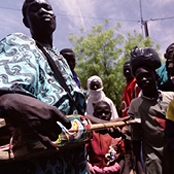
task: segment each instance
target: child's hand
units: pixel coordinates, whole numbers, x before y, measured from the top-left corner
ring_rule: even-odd
[[[125,137],[120,128],[118,127],[113,127],[108,129],[108,133],[109,133],[111,137],[116,138],[123,137],[124,138]]]
[[[126,135],[131,136],[131,132],[129,131],[127,126],[124,126],[121,131],[122,131],[122,133]]]

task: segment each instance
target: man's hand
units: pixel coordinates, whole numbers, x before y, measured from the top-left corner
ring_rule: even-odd
[[[113,127],[108,129],[107,129],[109,134],[114,138],[122,137],[125,138],[125,135],[124,135],[119,127]],[[108,121],[101,119],[98,118],[90,115],[88,114],[85,116],[90,119],[90,120],[93,124],[102,123],[107,123]],[[117,118],[113,120],[109,121],[110,122],[114,122],[125,121],[125,124],[130,118],[130,116],[126,116],[128,117],[121,118]]]
[[[25,95],[13,93],[13,94],[8,93],[10,94],[5,94],[1,96],[0,97],[0,108],[1,112],[5,119],[10,121],[13,125],[14,127],[17,126],[23,128],[43,143],[46,147],[51,148],[56,148],[52,141],[55,141],[62,130],[61,129],[56,122],[57,121],[61,122],[67,129],[71,129],[71,123],[69,119],[61,112],[55,107],[49,105],[34,98]]]

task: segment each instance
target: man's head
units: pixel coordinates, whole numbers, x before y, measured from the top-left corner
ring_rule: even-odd
[[[134,77],[133,76],[131,68],[130,61],[128,61],[124,63],[123,68],[123,74],[126,79],[127,82],[131,81]]]
[[[52,34],[54,31],[56,27],[56,24],[55,15],[53,11],[51,6],[47,0],[25,0],[22,10],[23,16],[23,21],[26,27],[29,28],[32,35],[32,36],[35,35]]]
[[[96,90],[102,87],[100,82],[97,80],[95,79],[91,81],[90,86],[91,91],[92,90]]]
[[[111,117],[111,110],[110,106],[107,102],[103,101],[101,101],[95,104],[94,105],[94,111],[93,115],[98,118],[109,121]]]
[[[169,80],[170,78],[173,82],[174,76],[174,43],[170,44],[166,50],[166,54],[165,52],[164,56],[166,59],[166,67],[168,74]]]
[[[157,78],[156,69],[160,67],[161,66],[161,62],[159,57],[157,53],[153,49],[148,47],[142,48],[135,47],[132,51],[131,54],[131,63],[132,71],[136,79],[136,81],[138,85],[143,91],[143,93],[148,93],[149,91],[156,90],[156,84]]]
[[[98,76],[94,75],[92,76],[87,80],[87,84],[88,90],[92,90],[97,91],[98,89],[103,90],[103,84],[102,79]]]
[[[63,56],[67,61],[67,63],[68,63],[71,70],[72,72],[74,70],[76,63],[75,53],[74,53],[72,49],[68,48],[64,48],[66,49],[62,49],[60,52],[61,56],[62,54]]]
[[[152,68],[148,66],[140,66],[136,69],[135,74],[136,81],[138,85],[141,89],[142,89],[143,93],[147,93],[152,90],[155,89],[156,89],[157,74],[155,70],[155,69]]]

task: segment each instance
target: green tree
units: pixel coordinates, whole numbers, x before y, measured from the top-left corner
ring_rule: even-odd
[[[118,22],[114,28],[109,28],[109,21],[105,19],[104,25],[98,25],[92,27],[91,31],[85,34],[83,29],[81,29],[81,36],[78,36],[70,32],[69,39],[73,47],[74,52],[75,50],[77,60],[76,71],[80,79],[82,87],[87,90],[86,83],[88,78],[93,75],[97,75],[101,77],[104,85],[104,91],[106,95],[113,101],[119,111],[120,111],[121,107],[122,99],[122,93],[126,82],[123,75],[122,70],[124,62],[130,59],[130,52],[134,46],[138,45],[139,46],[153,46],[153,43],[150,38],[143,39],[143,36],[135,31],[132,33],[127,33],[125,37],[118,31],[121,29],[121,25]],[[159,49],[159,45],[156,45],[155,49]]]

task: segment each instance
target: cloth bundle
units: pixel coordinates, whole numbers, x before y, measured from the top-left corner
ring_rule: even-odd
[[[137,46],[131,51],[130,55],[131,53],[131,66],[133,75],[135,76],[135,73],[137,69],[137,67],[141,66],[141,65],[150,67],[155,70],[156,69],[160,67],[161,66],[161,62],[159,57],[156,51],[153,49],[149,47],[142,48],[138,48]]]

